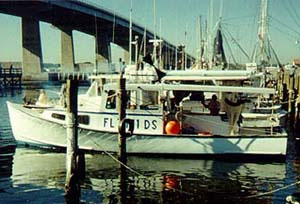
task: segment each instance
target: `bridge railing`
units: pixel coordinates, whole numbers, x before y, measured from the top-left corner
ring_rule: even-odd
[[[91,0],[73,0],[73,1],[81,3],[97,8],[105,11],[113,15],[115,15],[129,22],[129,17],[127,17],[119,13],[116,13],[116,12],[112,10],[102,6],[99,4],[98,4]],[[133,22],[133,24],[142,29],[146,26],[144,26],[136,22]],[[154,33],[151,29],[147,28],[147,32]],[[165,40],[163,41],[165,41],[170,44],[172,43],[170,43]],[[160,37],[157,35],[156,33],[157,37]]]
[[[129,18],[125,16],[110,9],[104,7],[100,5],[100,0],[99,3],[94,2],[96,1],[90,0],[73,0],[73,2],[77,2],[83,4],[93,7],[97,9],[102,9],[100,10],[106,11],[106,12],[119,17],[121,19],[123,19],[129,22]],[[175,45],[167,40],[163,38],[162,38],[164,42],[168,46],[174,49],[178,45]],[[132,24],[141,29],[145,29],[143,28],[146,27],[138,23],[135,22]],[[154,36],[154,31],[148,28],[147,27],[147,32],[148,32]],[[188,56],[194,58],[191,54],[188,54]],[[158,33],[157,32],[156,35],[158,39],[159,37]]]
[[[76,2],[76,1],[84,4],[89,5],[94,7],[105,11],[109,13],[114,14],[128,21],[129,21],[128,17],[125,16],[112,10],[102,6],[99,4],[98,4],[91,0],[72,0]],[[142,26],[136,23],[135,24],[137,25],[142,27]]]

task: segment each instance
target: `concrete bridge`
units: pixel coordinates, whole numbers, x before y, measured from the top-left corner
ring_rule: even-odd
[[[23,73],[23,79],[33,79],[42,73],[42,54],[39,21],[43,21],[49,23],[61,30],[61,67],[64,72],[74,71],[75,64],[72,31],[77,30],[95,36],[96,51],[96,64],[110,63],[111,59],[110,42],[113,42],[124,49],[125,57],[125,63],[129,62],[129,20],[121,16],[117,16],[112,12],[103,9],[86,0],[33,0],[31,1],[17,0],[11,1],[0,1],[0,12],[21,17],[22,25],[22,39],[23,57],[22,61]],[[183,59],[179,53],[177,56],[177,62],[175,62],[175,52],[176,46],[164,40],[162,51],[162,66],[166,68],[171,66],[175,68],[175,63],[179,63],[179,59]],[[138,40],[140,44],[144,35],[144,27],[134,23],[132,25],[132,38],[139,36]],[[149,31],[146,32],[147,44],[147,52],[151,52],[153,48],[152,44],[148,44],[149,40],[154,38],[154,34]],[[191,64],[193,57],[187,54],[187,65]],[[132,52],[131,59],[134,59],[134,52]],[[101,67],[97,70],[101,72]]]

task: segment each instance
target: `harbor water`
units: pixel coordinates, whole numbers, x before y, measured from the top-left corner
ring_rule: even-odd
[[[121,185],[119,165],[114,159],[118,155],[94,154],[86,154],[86,176],[81,185],[81,203],[154,203],[242,203],[274,203],[278,204],[285,203],[287,196],[300,192],[300,144],[297,140],[297,134],[290,130],[288,149],[288,154],[285,161],[277,161],[255,160],[248,161],[241,158],[237,160],[225,159],[211,160],[196,158],[170,158],[129,156],[126,180],[126,185]],[[61,88],[58,86],[41,84],[37,87],[25,87],[21,90],[0,91],[0,203],[65,203],[64,191],[66,171],[65,162],[65,153],[60,151],[20,146],[17,146],[12,134],[7,110],[6,101],[21,102],[25,92],[33,92],[37,88],[45,88],[48,94],[54,94]]]

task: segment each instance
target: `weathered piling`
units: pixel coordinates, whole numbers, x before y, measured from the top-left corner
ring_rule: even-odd
[[[287,101],[288,97],[288,91],[287,84],[283,82],[282,87],[282,96],[280,97],[281,99],[282,104],[282,108],[287,111],[288,109],[288,99]]]
[[[281,88],[277,91],[280,95],[281,102],[283,109],[288,111],[289,119],[291,125],[295,127],[295,130],[299,129],[300,121],[299,117],[300,113],[300,71],[296,69],[294,70],[285,69],[281,74],[282,77],[279,77],[277,82],[277,86]]]
[[[65,187],[66,199],[66,203],[79,203],[80,195],[79,177],[78,173],[79,168],[76,164],[82,162],[76,162],[78,153],[78,122],[77,117],[78,113],[77,106],[78,80],[67,80],[66,97],[67,106],[66,113],[66,119],[67,139],[66,143],[67,147],[66,154],[66,182]]]
[[[120,175],[119,179],[120,185],[119,184],[120,190],[119,197],[119,201],[118,203],[122,204],[126,204],[127,202],[127,198],[126,200],[127,194],[127,178],[128,180],[127,175],[127,171],[125,167],[126,166],[121,166],[120,169]]]
[[[127,203],[127,172],[126,167],[127,161],[126,142],[126,138],[132,134],[134,129],[134,121],[130,119],[126,119],[126,107],[127,103],[126,86],[126,81],[123,77],[122,73],[121,72],[120,77],[118,84],[117,106],[119,115],[119,124],[118,128],[119,132],[118,138],[119,144],[119,153],[118,155],[120,163],[120,187],[119,202],[117,203],[123,203],[121,204]]]
[[[294,123],[295,109],[295,96],[294,98],[295,94],[294,83],[295,82],[294,77],[294,73],[290,75],[289,78],[289,106],[288,110],[290,114],[290,124],[293,124]]]
[[[122,162],[126,162],[127,158],[126,153],[126,139],[125,124],[123,120],[124,118],[125,120],[126,112],[126,99],[125,84],[126,80],[124,79],[122,74],[121,73],[118,85],[119,90],[118,91],[117,104],[119,116],[119,134],[118,138],[119,144],[119,160]]]
[[[296,110],[295,123],[294,125],[296,130],[299,130],[300,128],[300,117],[299,119],[300,115],[300,76],[298,76],[296,77],[297,81],[296,79],[296,83],[295,85],[296,89],[295,93],[296,91],[295,97],[296,103],[295,107],[296,105]]]

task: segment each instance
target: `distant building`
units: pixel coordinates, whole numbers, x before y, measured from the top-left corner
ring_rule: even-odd
[[[21,68],[22,67],[22,63],[20,62],[13,61],[9,62],[0,62],[3,68],[10,68],[11,64],[14,68]]]
[[[294,66],[298,68],[300,68],[300,59],[294,59],[292,63],[293,65]]]

